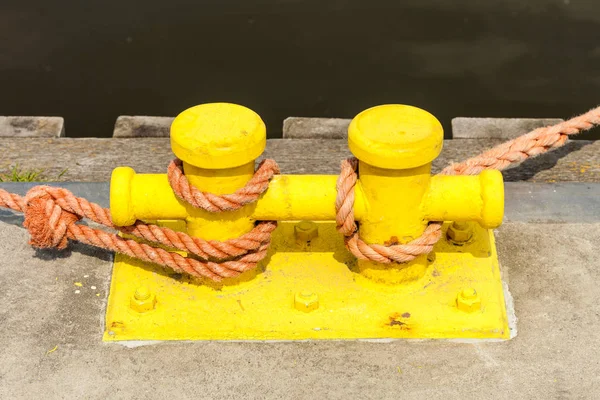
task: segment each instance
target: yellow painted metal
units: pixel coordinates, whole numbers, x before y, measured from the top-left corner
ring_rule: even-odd
[[[422,209],[412,213],[425,220],[475,221],[488,228],[494,228],[500,225],[503,213],[503,183],[501,174],[497,171],[483,171],[479,176],[433,176],[426,194],[423,198]],[[269,188],[257,202],[246,206],[254,220],[331,220],[335,219],[336,175],[275,175],[270,183]],[[180,200],[173,194],[165,174],[136,174],[130,167],[118,167],[113,172],[111,186],[111,209],[113,220],[116,225],[123,226],[130,225],[134,220],[180,219],[185,220],[194,210]],[[360,222],[368,212],[369,206],[360,181],[355,190],[355,218]]]
[[[252,178],[254,171],[254,161],[264,150],[266,143],[266,127],[259,115],[246,107],[227,103],[211,103],[193,107],[183,112],[176,117],[171,127],[171,146],[175,155],[183,161],[183,170],[190,183],[202,191],[218,194],[232,193],[241,188]],[[210,240],[225,240],[238,237],[250,231],[254,225],[248,208],[216,214],[193,208],[187,207],[187,232],[191,235]]]
[[[359,231],[361,239],[367,243],[383,243],[392,241],[405,243],[417,238],[422,234],[426,226],[427,222],[418,211],[422,203],[422,199],[429,186],[430,176],[430,164],[408,169],[385,169],[373,166],[361,161],[359,165],[361,187],[366,197],[366,201],[369,206],[369,213],[361,220]],[[374,280],[389,283],[400,283],[418,279],[424,275],[427,267],[426,255],[424,255],[407,264],[384,264],[363,260],[358,261],[359,270],[366,276]]]
[[[242,208],[238,210],[216,213],[212,213],[188,206],[187,231],[190,235],[210,240],[225,240],[238,237],[250,231],[254,226],[254,221],[250,219],[251,208]],[[241,188],[252,178],[254,171],[254,161],[241,165],[241,166],[224,169],[207,169],[195,167],[184,162],[184,172],[189,181],[201,191],[218,194],[232,193]]]
[[[496,171],[487,171],[475,177],[449,176],[430,176],[431,162],[440,152],[444,138],[441,126],[432,114],[411,106],[389,105],[368,109],[355,118],[349,127],[349,147],[359,160],[359,180],[355,188],[355,219],[359,221],[360,237],[368,243],[407,242],[421,235],[428,221],[456,221],[445,239],[436,245],[434,258],[420,257],[408,264],[381,264],[354,259],[343,247],[343,241],[332,222],[321,222],[316,233],[313,221],[295,225],[285,222],[275,231],[270,255],[257,269],[220,283],[194,280],[119,255],[116,259],[107,315],[107,340],[152,339],[266,339],[419,337],[508,337],[502,291],[492,233],[484,229],[497,227],[503,219],[503,177]],[[111,181],[111,212],[116,225],[130,225],[136,220],[184,220],[177,228],[199,238],[223,240],[248,232],[256,220],[289,220],[334,221],[337,176],[276,175],[260,200],[237,211],[213,214],[192,208],[174,196],[165,175],[137,174],[130,168],[116,168]],[[173,151],[184,161],[184,171],[190,182],[201,190],[219,194],[235,192],[251,178],[255,160],[264,148],[265,126],[255,113],[241,106],[221,103],[194,107],[176,118],[171,131]],[[155,308],[136,311],[135,289],[143,286],[156,296]],[[481,301],[478,311],[458,294],[474,288]],[[459,224],[466,221],[478,222],[482,227],[472,224]]]
[[[111,218],[114,224],[118,226],[128,226],[135,223],[137,214],[134,205],[138,203],[131,200],[133,195],[132,188],[133,181],[136,174],[132,168],[126,167],[119,167],[112,171],[110,190],[110,200]],[[171,192],[171,196],[175,195]]]
[[[333,175],[275,175],[270,183],[269,188],[258,201],[245,207],[255,220],[333,220],[335,216],[335,200],[337,193],[335,187],[337,176]],[[143,220],[170,219],[186,219],[194,210],[175,196],[168,182],[166,174],[161,175],[151,174],[137,174],[129,167],[120,167],[113,171],[111,183],[111,210],[114,223],[119,226],[129,225],[137,219]],[[359,185],[355,191],[355,216],[359,221],[366,212],[364,198]],[[218,214],[216,218],[220,219],[224,215]],[[213,170],[216,172],[224,170]]]
[[[257,202],[249,206],[252,210],[252,216],[257,220],[334,220],[336,215],[335,208],[335,201],[337,194],[336,187],[337,175],[277,175],[271,180],[269,188]],[[359,185],[355,189],[355,217],[358,221],[365,215],[367,206]]]
[[[411,106],[399,105],[384,105],[371,108],[360,113],[351,122],[348,133],[349,148],[359,160],[360,185],[365,195],[369,211],[360,222],[359,231],[360,237],[367,243],[378,244],[389,242],[406,243],[421,236],[428,222],[421,212],[424,197],[430,187],[431,173],[431,161],[440,153],[443,143],[443,130],[438,120],[426,111]],[[384,264],[366,260],[358,260],[359,269],[363,275],[375,281],[391,284],[404,283],[420,279],[425,273],[428,265],[424,255],[407,264]]]
[[[134,311],[140,313],[148,312],[152,310],[156,307],[156,294],[151,292],[146,286],[142,286],[137,288],[131,298],[130,303],[130,308]]]
[[[348,144],[351,151],[359,160],[379,168],[398,169],[408,169],[418,167],[431,162],[438,156],[442,149],[443,143],[443,129],[439,121],[431,114],[416,107],[404,105],[391,104],[373,107],[362,112],[353,119],[348,130]]]
[[[266,145],[266,127],[260,116],[253,111],[240,105],[225,103],[209,103],[192,107],[179,114],[172,123],[170,133],[172,150],[178,158],[196,167],[208,169],[219,169],[236,167],[252,162],[262,154]]]
[[[435,259],[421,278],[402,285],[382,285],[365,278],[358,272],[356,261],[344,248],[343,241],[332,222],[317,222],[319,234],[308,243],[296,241],[294,232],[295,222],[283,222],[275,231],[269,256],[259,267],[260,273],[250,280],[221,284],[208,283],[177,274],[161,267],[132,260],[120,255],[116,256],[108,304],[104,337],[105,341],[142,340],[271,340],[382,338],[489,338],[508,339],[510,334],[505,309],[502,284],[492,232],[473,224],[475,239],[466,245],[457,246],[443,239],[434,248]],[[155,309],[141,313],[130,308],[131,298],[141,285],[156,295]],[[458,295],[468,288],[476,290],[480,302],[479,309],[458,302]]]
[[[318,226],[314,222],[310,221],[301,221],[295,225],[294,231],[295,237],[297,241],[306,242],[310,242],[318,236]]]
[[[504,186],[502,174],[497,170],[487,170],[476,176],[450,176],[438,175],[432,177],[426,194],[421,205],[423,218],[428,221],[475,221],[485,228],[494,229],[501,225],[504,211]]]
[[[471,288],[467,288],[462,290],[457,297],[457,307],[461,310],[467,312],[472,312],[480,310],[481,306],[481,299],[479,295],[475,289]]]

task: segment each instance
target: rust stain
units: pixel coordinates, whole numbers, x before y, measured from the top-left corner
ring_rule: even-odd
[[[399,240],[398,237],[394,236],[393,235],[390,239],[390,240],[384,242],[384,245],[388,247],[399,244]]]
[[[242,311],[245,311],[245,309],[243,305],[242,304],[241,300],[238,299],[237,301]]]
[[[387,325],[392,326],[390,327],[398,326],[402,329],[406,330],[410,329],[406,322],[403,322],[401,319],[410,317],[410,313],[406,312],[401,314],[397,312],[392,314],[389,317],[389,321]]]

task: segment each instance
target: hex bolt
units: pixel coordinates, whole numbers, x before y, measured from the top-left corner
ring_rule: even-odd
[[[147,286],[139,286],[135,291],[133,295],[130,300],[130,306],[135,312],[142,313],[150,311],[154,309],[156,305],[156,298],[155,294],[150,291]]]
[[[301,221],[294,226],[294,232],[296,240],[308,242],[314,239],[318,236],[318,227],[316,223],[311,221]]]
[[[319,306],[319,302],[318,295],[312,292],[308,291],[300,291],[295,294],[294,301],[294,306],[298,311],[308,312],[316,310]]]
[[[146,286],[142,286],[137,288],[134,294],[135,299],[141,301],[143,301],[149,299],[151,295],[151,293],[147,287]]]
[[[481,299],[477,291],[473,288],[465,288],[458,294],[456,300],[457,306],[461,311],[468,312],[472,312],[480,310],[481,306]]]
[[[456,221],[448,228],[447,233],[447,239],[454,244],[459,245],[465,244],[470,241],[473,237],[473,226],[471,223],[459,221]]]

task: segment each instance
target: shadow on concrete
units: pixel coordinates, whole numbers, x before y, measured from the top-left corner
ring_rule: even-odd
[[[65,249],[61,250],[53,248],[51,249],[35,249],[35,258],[47,261],[66,258],[70,257],[73,252],[79,253],[90,257],[94,257],[104,261],[110,262],[113,261],[113,253],[109,251],[96,247],[84,244],[78,242],[70,241],[68,247]]]
[[[571,153],[579,150],[592,143],[589,141],[574,140],[568,142],[565,146],[534,158],[528,159],[517,166],[506,170],[502,172],[505,181],[526,181],[531,179],[538,173],[542,171],[551,169],[557,164],[560,159],[565,157]]]

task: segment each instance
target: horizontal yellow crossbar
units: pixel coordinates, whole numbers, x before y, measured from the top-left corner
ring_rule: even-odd
[[[426,220],[478,221],[483,227],[497,227],[501,222],[503,211],[503,184],[501,174],[497,171],[485,171],[477,176],[432,176],[429,190],[426,192],[420,212]],[[278,175],[273,177],[268,189],[256,203],[248,205],[251,217],[256,220],[309,220],[320,221],[335,220],[336,175]],[[194,215],[197,211],[176,197],[171,188],[165,174],[137,174],[130,167],[119,167],[113,173],[111,187],[111,209],[113,221],[119,226],[130,225],[136,220],[177,219],[184,219]],[[363,193],[359,182],[355,190],[354,214],[358,222],[366,215],[370,206]],[[215,218],[227,219],[222,215]]]

